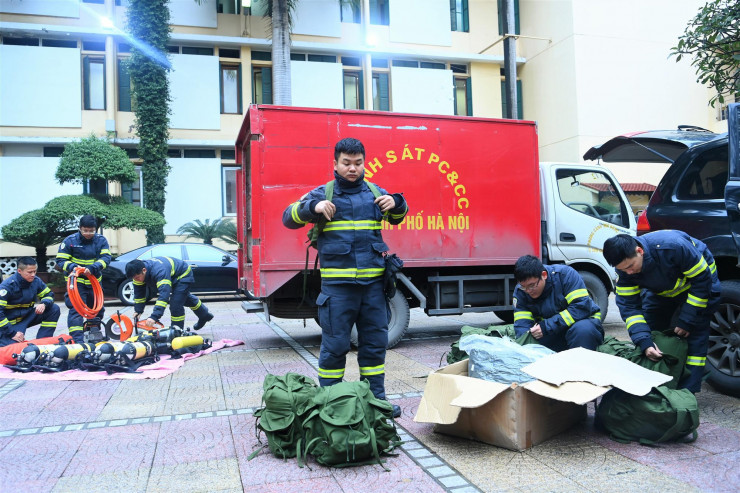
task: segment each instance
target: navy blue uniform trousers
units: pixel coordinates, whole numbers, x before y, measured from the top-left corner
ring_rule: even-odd
[[[321,294],[317,301],[319,308],[319,321],[322,328],[322,339],[319,360],[320,369],[337,370],[330,379],[319,376],[320,386],[328,386],[338,383],[342,380],[346,363],[346,355],[350,349],[350,336],[353,325],[357,325],[358,337],[358,363],[361,379],[367,379],[376,398],[385,399],[384,366],[388,336],[388,324],[390,317],[390,311],[384,292],[384,284],[381,277],[378,281],[363,285],[347,283],[337,284],[323,284]]]
[[[83,343],[83,328],[84,318],[75,310],[67,293],[65,296],[65,306],[69,308],[67,320],[68,320],[68,329],[69,335],[73,338],[76,343]],[[94,292],[92,287],[78,282],[77,287],[81,300],[89,307],[93,307],[95,302],[94,297]],[[102,320],[104,316],[105,310],[104,305],[96,316]]]
[[[52,303],[46,307],[43,313],[37,314],[33,309],[21,320],[17,323],[5,327],[10,334],[9,336],[0,336],[0,347],[6,346],[18,342],[12,339],[16,332],[21,332],[25,334],[28,328],[45,322],[55,322],[59,319],[61,312],[59,308],[56,304]],[[38,330],[35,338],[53,337],[56,327],[51,327],[41,326]]]

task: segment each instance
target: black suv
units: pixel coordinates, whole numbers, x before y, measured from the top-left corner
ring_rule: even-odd
[[[677,131],[652,131],[621,136],[588,150],[583,159],[600,159],[606,162],[668,162],[672,164],[659,183],[646,208],[638,217],[637,234],[664,229],[682,230],[707,244],[715,259],[722,286],[721,304],[711,323],[708,356],[709,382],[718,389],[731,395],[740,396],[740,270],[738,266],[740,246],[740,149],[740,104],[732,104],[729,110],[729,133],[717,134],[695,127],[681,126]]]

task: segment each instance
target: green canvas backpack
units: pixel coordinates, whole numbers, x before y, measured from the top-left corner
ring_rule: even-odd
[[[318,390],[316,383],[311,378],[295,373],[288,373],[282,377],[270,374],[266,375],[263,384],[264,393],[262,399],[264,406],[255,411],[256,423],[256,434],[259,442],[261,429],[267,438],[269,450],[276,456],[284,459],[299,456],[303,430],[301,417],[308,407]],[[257,449],[250,455],[249,459],[255,457],[261,449]]]
[[[603,396],[596,409],[596,426],[607,432],[611,439],[623,443],[634,441],[648,445],[662,442],[678,440],[688,442],[696,440],[699,423],[699,410],[696,398],[688,389],[674,390],[663,385],[652,389],[646,396],[635,396],[614,388]]]
[[[402,443],[392,418],[392,406],[389,402],[375,398],[370,389],[368,381],[341,382],[331,386],[320,388],[313,399],[311,408],[302,423],[306,442],[305,453],[313,455],[318,463],[329,466],[342,467],[376,463],[387,469],[381,460],[380,455],[389,453]]]

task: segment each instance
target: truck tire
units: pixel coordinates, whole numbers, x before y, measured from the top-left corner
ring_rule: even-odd
[[[397,290],[395,296],[390,300],[389,304],[391,313],[391,317],[388,326],[388,341],[387,348],[389,349],[395,346],[402,338],[408,328],[410,317],[410,309],[407,301],[401,290]],[[350,340],[351,344],[356,348],[358,344],[358,336],[356,326],[353,326],[351,333]]]
[[[724,394],[740,397],[740,281],[721,281],[720,305],[710,321],[709,338],[709,345],[707,357],[707,367],[709,374],[707,381],[715,388]]]
[[[585,282],[586,288],[590,296],[597,304],[600,308],[602,322],[605,320],[608,310],[609,303],[608,298],[608,291],[600,279],[593,273],[585,271],[579,271],[579,273]]]

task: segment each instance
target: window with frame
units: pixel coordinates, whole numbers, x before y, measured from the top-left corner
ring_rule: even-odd
[[[604,173],[595,171],[581,172],[577,170],[559,169],[556,175],[558,195],[561,201],[568,207],[583,214],[620,226],[629,227],[628,211],[611,179]]]
[[[127,112],[131,112],[133,108],[133,94],[132,90],[133,86],[127,63],[129,59],[125,58],[119,58],[117,61],[117,69],[118,75],[117,79],[118,83],[118,111]]]
[[[107,180],[103,179],[91,179],[83,181],[83,194],[88,195],[104,195],[108,193],[108,184]]]
[[[364,109],[364,102],[362,72],[353,70],[344,70],[343,75],[344,103],[344,109]]]
[[[222,114],[242,114],[241,79],[241,64],[225,63],[220,63],[220,99],[221,107],[220,109]]]
[[[728,180],[729,166],[727,145],[723,147],[706,151],[695,158],[691,164],[686,170],[680,180],[677,189],[677,198],[681,200],[724,200],[724,191]]]
[[[271,75],[272,67],[268,66],[262,66],[252,65],[252,100],[254,104],[272,104],[273,100],[272,95],[272,77]]]
[[[241,0],[217,0],[216,5],[217,13],[230,14],[240,14],[241,12],[242,3]]]
[[[89,56],[83,56],[83,72],[84,110],[105,110],[106,97],[105,86],[105,58]]]
[[[471,81],[469,77],[457,76],[453,76],[454,84],[454,101],[455,115],[462,116],[472,116],[472,94]]]
[[[225,216],[235,216],[237,212],[236,195],[236,173],[239,168],[237,167],[224,167],[222,173],[222,185],[223,209],[222,214]]]
[[[389,0],[370,0],[370,24],[379,25],[389,25]]]
[[[126,202],[139,207],[143,207],[142,180],[142,174],[141,167],[137,165],[136,170],[138,177],[135,182],[126,184],[121,183],[121,195]],[[134,148],[133,151],[137,151]]]
[[[450,0],[451,31],[469,32],[468,9],[468,0]]]
[[[497,0],[498,12],[498,29],[499,35],[504,35],[504,28],[503,5],[503,0]],[[515,31],[514,33],[508,33],[511,34],[520,34],[520,27],[519,4],[519,0],[514,0],[514,9]]]
[[[523,119],[523,106],[522,89],[522,85],[521,80],[517,80],[517,101],[518,119]],[[507,118],[508,110],[508,104],[506,98],[505,80],[501,80],[501,90],[502,112],[502,118]]]
[[[373,104],[373,109],[377,111],[390,111],[389,77],[389,73],[385,72],[373,72],[372,78],[373,88],[372,86]]]

